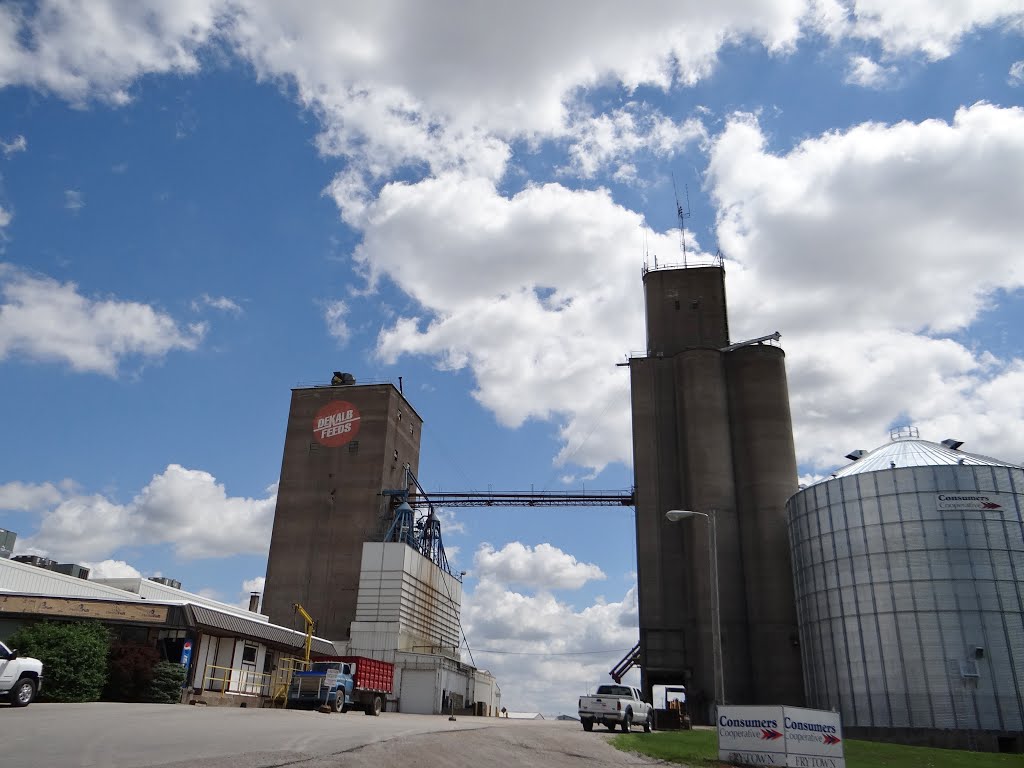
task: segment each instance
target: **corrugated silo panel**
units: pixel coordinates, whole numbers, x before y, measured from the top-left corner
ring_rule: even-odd
[[[865,527],[872,526],[878,526],[881,522],[881,513],[878,499],[873,497],[863,497],[861,500],[861,513]],[[858,477],[862,488],[869,483],[866,482],[871,477],[862,475]],[[869,485],[873,488],[873,480]]]
[[[1017,691],[1012,678],[1001,674],[1001,670],[1010,669],[1012,662],[1007,640],[1007,625],[1002,615],[996,611],[985,614],[986,643],[983,660],[979,661],[979,666],[985,670],[984,676],[991,681],[990,693],[1001,722],[1005,723],[1010,712],[1018,712]]]
[[[1018,684],[1015,691],[1018,704],[1016,717],[1007,716],[1007,725],[1019,731],[1024,729],[1024,703],[1021,702],[1024,692],[1020,690],[1019,681],[1024,665],[1024,613],[1013,611],[1007,611],[1004,615],[1005,625],[1009,655],[1013,663],[1013,667],[1017,672]],[[1018,600],[1022,597],[1021,590],[1024,583],[1017,582]]]
[[[989,481],[993,490],[998,492],[1011,494],[1016,492],[1012,478],[1012,470],[1004,467],[991,467],[991,474]]]

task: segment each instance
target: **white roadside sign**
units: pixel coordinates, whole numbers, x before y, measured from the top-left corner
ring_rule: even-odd
[[[787,766],[791,768],[845,768],[841,722],[839,713],[793,707],[771,706],[720,706],[717,711],[719,760],[733,765]]]
[[[792,768],[845,768],[844,749],[840,715],[834,712],[790,707],[783,707],[784,728],[787,757],[786,765]]]
[[[786,752],[784,730],[783,706],[729,706],[718,706],[717,713],[719,760],[737,765],[786,765]]]

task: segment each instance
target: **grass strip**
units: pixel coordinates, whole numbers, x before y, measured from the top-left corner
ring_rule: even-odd
[[[1024,756],[1013,754],[1003,754],[907,746],[858,740],[845,740],[846,768],[999,768],[1024,768]],[[717,733],[713,730],[694,730],[690,731],[658,732],[649,734],[634,733],[618,735],[610,738],[610,743],[618,749],[650,756],[667,761],[700,768],[720,765],[717,756]]]

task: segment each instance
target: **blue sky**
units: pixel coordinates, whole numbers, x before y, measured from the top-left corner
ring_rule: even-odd
[[[190,588],[236,603],[263,573],[290,390],[347,369],[363,381],[404,379],[407,396],[425,420],[420,477],[428,490],[617,489],[631,485],[627,371],[613,365],[644,345],[640,272],[645,250],[662,263],[680,260],[671,175],[690,196],[689,248],[695,254],[725,253],[733,337],[784,334],[800,470],[805,479],[831,470],[853,448],[874,448],[895,419],[911,419],[928,439],[959,438],[969,450],[1024,460],[1024,354],[1020,341],[1024,188],[1024,7],[1018,2],[905,4],[738,0],[710,9],[696,3],[518,5],[470,12],[456,4],[299,5],[201,0],[184,4],[55,1],[0,6],[0,429],[0,526],[19,532],[20,549],[93,564],[99,572],[173,575]],[[629,510],[461,510],[448,523],[446,540],[455,563],[468,571],[465,621],[471,647],[542,655],[625,649],[635,643],[634,524]],[[513,709],[565,709],[622,654],[501,656],[480,651],[475,659],[496,672]]]

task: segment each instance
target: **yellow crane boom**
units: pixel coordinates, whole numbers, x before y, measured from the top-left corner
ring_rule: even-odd
[[[308,665],[311,655],[311,644],[316,622],[300,603],[293,603],[293,609],[301,615],[305,622],[304,660]]]

